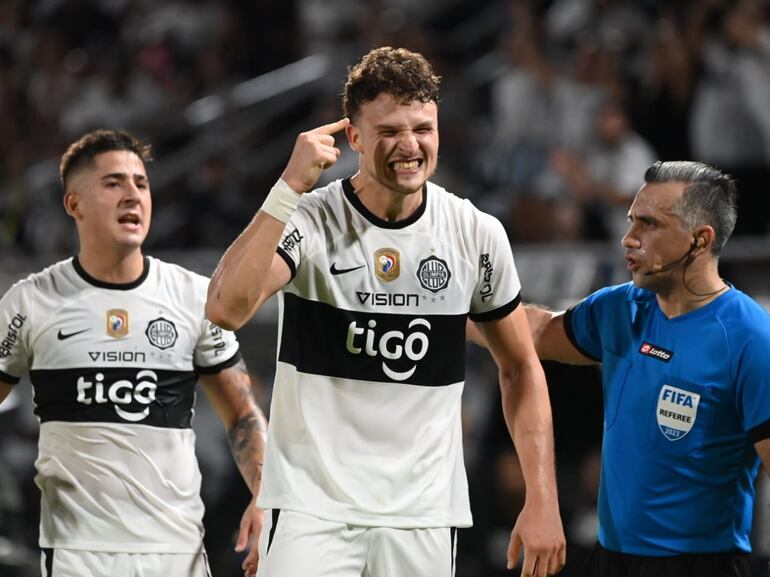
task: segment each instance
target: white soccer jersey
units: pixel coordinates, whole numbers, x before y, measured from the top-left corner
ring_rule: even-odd
[[[34,389],[35,412],[41,421],[36,481],[41,491],[40,547],[110,552],[141,553],[194,553],[201,550],[203,505],[199,495],[200,473],[194,451],[195,437],[191,425],[198,373],[215,373],[237,362],[240,356],[234,334],[223,330],[203,318],[208,279],[179,267],[146,256],[142,277],[132,284],[108,284],[89,277],[76,258],[62,261],[15,284],[0,302],[0,380],[14,384],[28,370]]]
[[[284,508],[354,525],[411,528],[469,526],[472,522],[462,450],[461,415],[467,316],[480,322],[505,317],[519,304],[520,285],[506,235],[500,222],[434,184],[427,184],[422,205],[409,219],[386,223],[364,208],[347,179],[305,195],[285,231],[277,251],[292,269],[292,280],[281,292],[279,350],[266,457],[258,504],[266,508]]]

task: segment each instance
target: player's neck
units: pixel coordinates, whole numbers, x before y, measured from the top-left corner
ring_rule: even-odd
[[[421,205],[423,201],[423,195],[422,188],[414,192],[407,192],[390,189],[371,179],[364,179],[360,172],[351,178],[351,182],[361,203],[373,214],[383,220],[390,222],[404,220],[413,214]]]
[[[95,251],[81,250],[78,256],[79,263],[86,272],[95,279],[106,283],[117,284],[125,284],[135,281],[142,275],[144,268],[144,261],[141,249],[137,248],[126,253],[112,253],[108,251]]]

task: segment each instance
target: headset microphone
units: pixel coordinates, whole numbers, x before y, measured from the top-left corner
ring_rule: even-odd
[[[664,266],[654,266],[659,263],[655,263],[652,271],[648,271],[643,274],[643,276],[650,276],[664,272],[669,270],[683,261],[691,257],[692,253],[699,247],[697,238],[693,238],[690,248],[679,258],[671,262]]]

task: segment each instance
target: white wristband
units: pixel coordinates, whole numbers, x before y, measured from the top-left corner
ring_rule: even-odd
[[[271,189],[260,209],[283,223],[287,223],[296,209],[303,195],[293,190],[284,180],[280,178]]]

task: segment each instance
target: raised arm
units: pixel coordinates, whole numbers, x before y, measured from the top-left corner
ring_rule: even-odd
[[[334,134],[345,128],[349,122],[347,118],[338,121],[299,135],[288,163],[280,179],[273,188],[262,206],[250,223],[226,251],[213,274],[209,287],[205,315],[213,322],[223,328],[234,330],[244,325],[265,301],[290,280],[290,269],[275,251],[285,226],[298,203],[302,193],[309,191],[316,183],[323,170],[333,165],[341,153],[334,145]]]
[[[226,428],[228,440],[234,459],[245,482],[252,494],[252,498],[245,511],[241,521],[236,550],[243,551],[251,540],[251,550],[242,563],[246,575],[255,575],[258,563],[258,541],[263,522],[263,511],[256,508],[256,498],[260,489],[266,441],[267,422],[254,397],[251,378],[244,362],[240,360],[237,364],[216,374],[199,376],[208,397]]]
[[[568,338],[564,323],[565,311],[551,311],[538,305],[526,304],[524,308],[529,325],[532,338],[538,357],[543,360],[552,360],[564,363],[583,365],[597,364],[596,362],[582,354]]]
[[[520,547],[524,548],[523,576],[543,577],[557,573],[564,566],[566,558],[566,545],[560,516],[555,477],[554,452],[551,409],[544,373],[536,354],[530,335],[526,315],[521,306],[503,319],[477,324],[478,330],[498,366],[504,416],[521,464],[526,486],[525,504],[512,532],[508,555],[509,570],[517,563]]]

